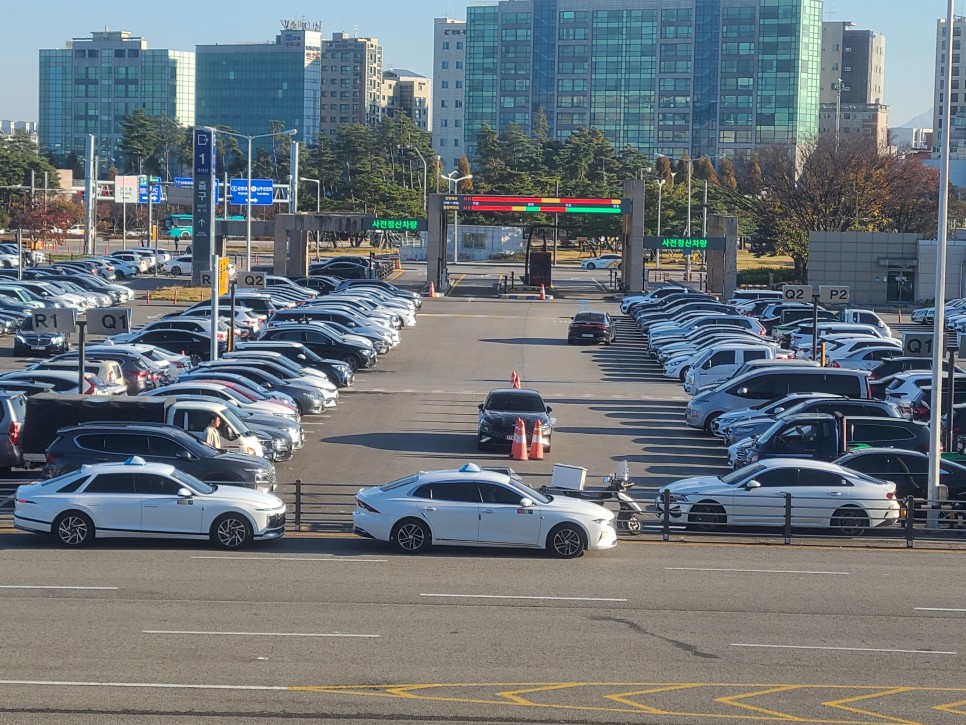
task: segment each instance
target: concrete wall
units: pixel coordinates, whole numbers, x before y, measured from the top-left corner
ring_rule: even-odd
[[[964,271],[966,271],[966,241],[949,239],[947,243],[946,260],[945,299],[957,298],[966,296],[966,282],[964,282]],[[918,242],[919,266],[917,275],[916,300],[931,300],[935,299],[937,240],[922,240]]]
[[[850,286],[852,303],[859,306],[887,305],[887,275],[890,265],[879,263],[886,260],[906,260],[914,264],[918,257],[919,234],[862,233],[852,232],[831,233],[827,232],[809,232],[809,243],[808,282],[813,285],[834,284]],[[922,270],[920,266],[917,278]]]

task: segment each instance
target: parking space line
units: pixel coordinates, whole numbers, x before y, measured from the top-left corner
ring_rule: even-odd
[[[786,645],[770,644],[731,643],[730,646],[746,648],[757,648],[780,649],[838,651],[884,653],[916,654],[937,655],[958,655],[958,652],[952,651],[896,649],[882,648],[843,647],[827,646]]]
[[[793,574],[810,575],[835,575],[839,576],[850,575],[850,572],[838,571],[787,570],[766,570],[750,569],[728,568],[709,568],[687,567],[665,567],[669,571],[685,571],[708,572],[745,573]]]
[[[419,596],[429,598],[453,598],[486,599],[527,600],[568,601],[609,602],[627,602],[627,598],[606,598],[584,597],[539,596],[515,595],[462,594],[448,593],[421,593]]]
[[[246,636],[269,637],[295,637],[318,638],[381,638],[380,634],[332,633],[301,633],[267,632],[219,631],[192,631],[170,630],[142,630],[143,634],[172,635],[213,636]]]
[[[98,590],[111,591],[116,591],[119,587],[105,586],[74,586],[52,585],[0,585],[0,589],[29,590],[77,590],[94,591]]]
[[[228,560],[249,561],[286,561],[325,562],[348,563],[384,563],[389,560],[383,559],[357,558],[321,557],[297,557],[271,556],[234,556],[226,555],[224,556],[191,556],[191,559],[208,560],[217,560],[224,561]]]
[[[0,680],[0,685],[23,686],[98,687],[169,689],[236,690],[263,691],[290,691],[292,687],[282,686],[234,685],[195,684],[122,682],[63,681],[30,680]]]
[[[949,608],[927,607],[915,607],[914,610],[917,611],[924,611],[947,612],[966,613],[966,608]]]

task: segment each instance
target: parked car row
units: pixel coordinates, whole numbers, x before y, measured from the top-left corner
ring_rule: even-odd
[[[723,439],[734,474],[690,479],[666,486],[655,501],[660,515],[667,500],[671,519],[705,531],[736,525],[773,526],[785,523],[784,492],[800,500],[793,512],[794,525],[836,529],[850,535],[897,521],[902,497],[926,497],[925,465],[931,441],[922,410],[932,380],[927,358],[904,358],[887,325],[871,310],[847,310],[829,314],[812,340],[812,317],[797,319],[799,307],[783,302],[775,292],[743,291],[725,305],[706,295],[676,287],[665,287],[644,295],[626,298],[621,307],[644,335],[649,354],[662,364],[667,377],[682,381],[691,398],[684,415],[688,425]],[[966,502],[966,468],[944,460],[943,481],[949,481],[950,498]],[[811,358],[811,349],[824,343],[826,368]],[[749,322],[741,324],[733,313],[738,309]],[[966,404],[966,373],[961,387]]]

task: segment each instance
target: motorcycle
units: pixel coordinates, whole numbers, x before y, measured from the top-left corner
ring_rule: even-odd
[[[641,534],[643,526],[642,521],[643,510],[638,502],[625,492],[634,486],[634,482],[630,480],[628,467],[626,461],[620,474],[614,473],[602,479],[606,487],[577,489],[543,486],[540,492],[553,495],[561,495],[591,501],[605,506],[609,503],[617,502],[618,510],[616,519],[618,531],[623,531],[632,535]]]

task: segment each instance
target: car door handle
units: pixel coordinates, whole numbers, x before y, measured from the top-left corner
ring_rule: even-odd
[[[842,492],[834,491],[831,492],[827,492],[828,497],[829,496],[839,496],[843,495]]]
[[[151,504],[145,503],[144,506],[146,508],[157,508],[160,506],[157,504]]]
[[[491,509],[485,509],[481,511],[483,512],[481,513],[486,513],[491,514],[495,512]]]
[[[436,509],[436,507],[423,507],[422,510],[425,511],[435,511]]]

